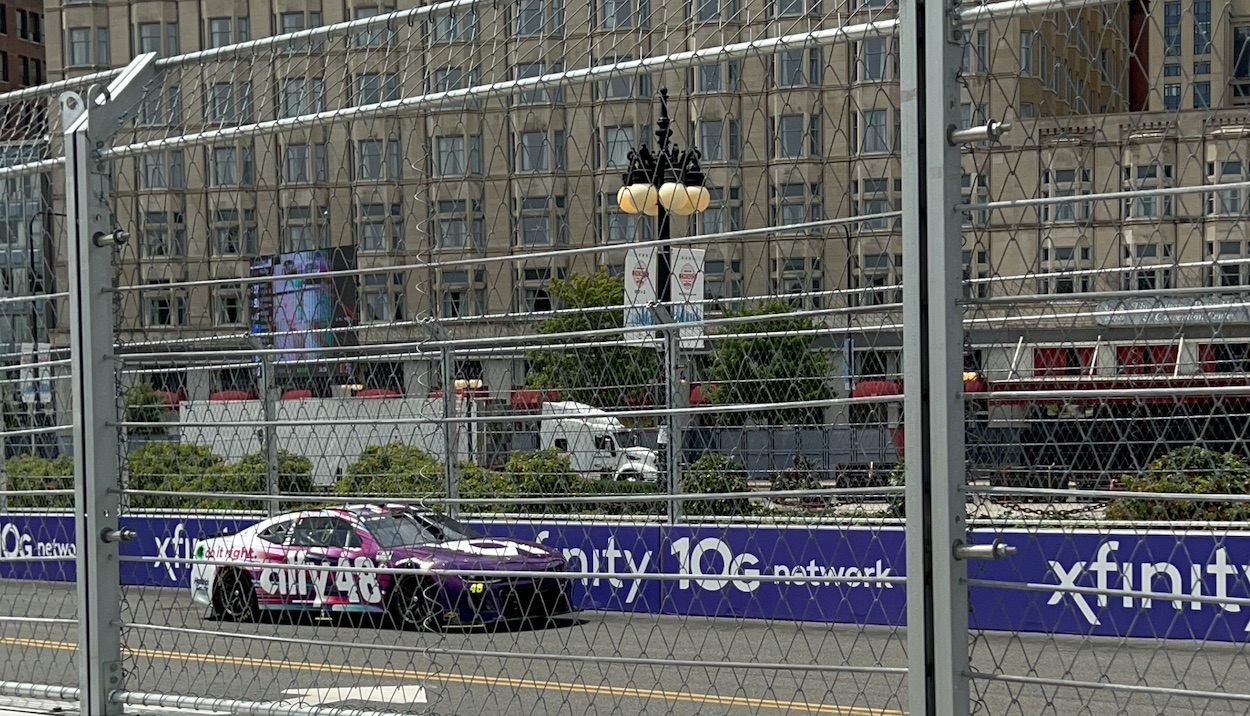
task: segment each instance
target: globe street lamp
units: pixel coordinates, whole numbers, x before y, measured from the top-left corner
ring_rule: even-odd
[[[658,222],[655,279],[656,299],[666,309],[672,301],[670,274],[672,265],[671,216],[687,216],[705,211],[709,207],[711,196],[704,184],[705,178],[699,163],[700,151],[693,144],[689,150],[680,150],[671,143],[672,133],[665,88],[660,88],[660,115],[657,122],[658,149],[654,152],[644,144],[629,152],[629,166],[617,195],[618,207],[627,214],[655,216]],[[679,395],[685,368],[678,355],[679,341],[673,325],[667,325],[664,331],[664,360],[660,361],[667,404],[670,409],[681,408],[688,400],[689,394]],[[681,425],[677,415],[669,411],[659,443],[661,470],[669,494],[676,495],[679,488],[675,477],[681,443]],[[679,520],[680,505],[671,499],[668,508],[670,522]],[[668,318],[663,322],[671,324],[671,313],[663,311]]]

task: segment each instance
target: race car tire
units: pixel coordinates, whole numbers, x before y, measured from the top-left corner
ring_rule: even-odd
[[[246,573],[235,569],[225,569],[218,575],[212,600],[213,614],[215,618],[238,622],[254,621],[259,613],[258,601],[252,580]]]
[[[405,577],[397,582],[391,593],[387,611],[395,627],[400,629],[424,631],[439,631],[444,627],[443,608],[436,598],[437,584],[431,580],[415,577]]]

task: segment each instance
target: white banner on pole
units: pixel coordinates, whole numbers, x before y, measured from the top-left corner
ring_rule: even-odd
[[[19,372],[21,401],[26,404],[36,404],[36,399],[45,406],[52,403],[51,367],[46,365],[36,368],[35,364],[51,362],[50,343],[21,343],[20,371]]]
[[[624,288],[624,325],[627,330],[622,334],[625,342],[642,345],[656,345],[658,341],[655,334],[656,319],[649,304],[658,298],[656,279],[658,264],[656,247],[627,250],[625,261]]]
[[[705,274],[704,260],[705,249],[675,248],[672,252],[672,259],[670,277],[671,314],[675,322],[701,324],[704,318],[704,310],[703,306]],[[680,345],[683,350],[702,349],[706,334],[703,325],[680,328]]]

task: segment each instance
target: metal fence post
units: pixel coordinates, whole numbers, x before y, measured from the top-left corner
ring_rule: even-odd
[[[267,514],[271,517],[281,513],[279,466],[278,446],[274,422],[276,418],[276,388],[274,384],[274,360],[272,354],[264,353],[261,360],[261,395],[264,425],[263,429],[263,444],[265,460],[266,491],[270,498],[267,502]]]
[[[911,715],[967,716],[970,708],[968,682],[968,600],[965,564],[955,558],[955,550],[966,538],[962,382],[963,344],[960,299],[962,228],[960,210],[961,153],[948,136],[958,125],[959,90],[956,73],[960,65],[962,31],[958,0],[917,0],[900,4],[901,57],[903,213],[903,258],[909,272],[904,298],[905,467],[906,471],[909,696]]]
[[[121,715],[123,707],[110,696],[124,687],[121,657],[121,605],[118,542],[132,539],[134,533],[120,528],[121,449],[117,431],[118,405],[114,340],[113,259],[116,246],[127,238],[116,229],[107,202],[108,166],[97,154],[138,104],[144,89],[154,80],[154,53],[137,57],[106,89],[94,85],[84,96],[68,91],[61,96],[66,156],[66,196],[72,377],[75,492],[76,567],[78,604],[80,709],[83,716]]]
[[[455,501],[459,496],[457,473],[458,445],[457,436],[457,427],[453,422],[455,415],[455,405],[456,397],[454,355],[451,347],[447,341],[447,335],[440,329],[440,338],[442,342],[440,350],[443,414],[442,426],[445,456],[444,463],[445,489],[448,501],[447,505],[448,515],[454,519],[458,518],[459,506]]]
[[[682,488],[680,483],[681,471],[680,465],[682,432],[681,417],[676,412],[681,406],[682,369],[680,351],[680,335],[678,325],[672,323],[670,318],[664,332],[667,385],[666,406],[667,411],[666,422],[667,442],[665,446],[666,473],[665,477],[669,495],[668,506],[668,519],[671,525],[681,522],[683,502],[674,498],[682,493]]]

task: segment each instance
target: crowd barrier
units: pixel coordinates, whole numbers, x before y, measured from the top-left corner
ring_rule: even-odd
[[[620,575],[577,580],[574,594],[581,609],[892,626],[906,625],[905,535],[902,527],[729,525],[699,526],[577,521],[475,521],[470,523],[487,535],[536,541],[563,551],[574,571]],[[1235,602],[1250,598],[1250,534],[1166,531],[1020,530],[974,530],[973,543],[990,543],[996,537],[1017,548],[1017,554],[1000,561],[969,561],[969,580],[998,583],[971,586],[970,601],[972,628],[1066,634],[1240,642],[1250,633],[1250,609]],[[189,590],[189,565],[199,538],[252,525],[257,518],[135,515],[123,520],[138,536],[121,546],[123,555],[146,557],[147,561],[122,561],[123,584],[181,588]],[[73,518],[61,514],[0,514],[0,579],[74,581]],[[637,579],[640,574],[674,574],[670,580]]]

